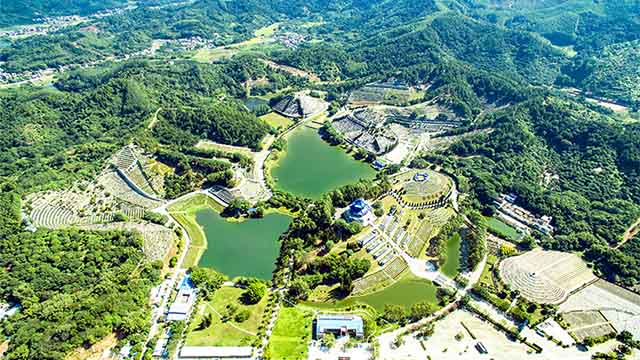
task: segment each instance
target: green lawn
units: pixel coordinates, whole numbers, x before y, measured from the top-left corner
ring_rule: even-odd
[[[480,277],[479,282],[480,284],[484,284],[490,287],[496,287],[501,285],[494,282],[492,271],[492,267],[497,263],[499,259],[494,255],[488,255],[487,262]]]
[[[258,331],[268,299],[268,295],[265,295],[261,301],[255,305],[243,305],[240,299],[244,290],[239,288],[229,287],[221,287],[214,295],[212,300],[202,302],[191,322],[185,342],[186,346],[248,346],[253,344],[257,338],[255,335]],[[237,323],[233,319],[225,323],[221,321],[220,317],[216,312],[222,315],[227,313],[226,306],[230,304],[236,304],[238,307],[238,311],[247,310],[251,312],[249,319],[241,323]],[[213,321],[211,325],[205,329],[198,329],[203,317],[211,313]]]
[[[511,226],[498,219],[494,217],[486,218],[486,223],[489,229],[494,232],[509,240],[515,241],[519,241],[522,237],[521,233]]]
[[[288,128],[292,123],[293,125],[293,120],[283,116],[275,112],[272,112],[267,114],[259,117],[268,124],[275,129],[279,129],[280,128],[284,129]]]
[[[200,49],[196,51],[192,58],[194,60],[198,62],[202,62],[207,63],[213,61],[232,57],[236,51],[223,47],[215,47],[217,48],[204,49]]]
[[[459,271],[460,261],[460,255],[461,237],[457,232],[447,240],[446,247],[446,260],[444,264],[441,269],[443,273],[451,278],[455,278]]]
[[[313,313],[310,311],[303,310],[298,307],[282,307],[271,336],[267,351],[271,359],[293,360],[306,359],[307,357],[308,344],[311,339],[312,333],[312,327]]]

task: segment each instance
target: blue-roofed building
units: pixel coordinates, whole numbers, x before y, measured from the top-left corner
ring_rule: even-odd
[[[375,160],[372,164],[372,167],[377,170],[381,170],[385,168],[386,166],[386,165],[383,161],[379,160]]]
[[[316,340],[320,338],[327,333],[332,333],[338,337],[350,335],[349,336],[360,338],[364,337],[364,327],[362,317],[355,315],[338,315],[326,314],[324,315],[319,315],[316,320],[315,331]]]
[[[195,286],[192,281],[190,277],[190,274],[185,274],[182,279],[178,284],[176,288],[176,290],[187,289],[195,289]]]
[[[369,225],[374,223],[375,217],[372,207],[363,199],[361,198],[354,201],[348,208],[344,213],[345,219],[350,222],[356,221],[363,225]]]
[[[178,321],[187,320],[189,317],[196,301],[197,292],[195,286],[191,280],[189,275],[185,275],[177,288],[178,292],[174,301],[170,307],[167,314],[167,321]]]

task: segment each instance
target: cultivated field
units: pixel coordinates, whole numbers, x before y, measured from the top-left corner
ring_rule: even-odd
[[[349,97],[349,104],[352,106],[362,106],[378,104],[401,105],[405,105],[414,100],[420,99],[424,96],[424,92],[411,88],[396,88],[377,86],[374,84],[369,84],[352,92]]]
[[[499,268],[501,277],[505,283],[510,285],[512,289],[517,290],[526,298],[537,303],[559,304],[566,299],[569,293],[590,282],[596,280],[595,276],[582,260],[577,255],[555,251],[533,250],[522,255],[508,258],[501,262]]]
[[[255,31],[254,37],[245,41],[229,45],[212,48],[201,49],[195,52],[192,58],[196,61],[201,62],[210,62],[230,58],[236,54],[263,50],[270,46],[277,46],[274,44],[275,40],[273,36],[275,32],[278,28],[280,24],[272,24],[272,25],[264,27]]]
[[[400,276],[408,267],[406,261],[400,256],[396,256],[394,259],[384,266],[381,270],[374,272],[354,281],[354,288],[351,294],[356,295],[364,293],[382,285],[396,281]]]
[[[582,341],[588,337],[598,337],[607,335],[616,331],[614,329],[600,311],[577,311],[575,312],[564,313],[562,316],[568,326],[567,331],[573,335],[578,342]]]

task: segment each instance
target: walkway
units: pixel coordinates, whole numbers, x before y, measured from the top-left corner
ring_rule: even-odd
[[[625,231],[622,241],[617,244],[614,248],[617,249],[624,245],[627,242],[640,233],[640,217],[638,220]]]
[[[377,223],[374,227],[385,241],[393,248],[404,258],[413,274],[421,278],[423,278],[447,287],[455,289],[456,287],[455,282],[444,274],[436,270],[429,270],[427,266],[427,261],[416,259],[407,254],[405,250],[403,249],[386,234],[379,226]]]
[[[455,300],[428,317],[395,330],[391,332],[385,333],[379,336],[378,339],[380,346],[380,358],[385,359],[392,359],[393,355],[394,347],[392,346],[397,336],[403,334],[412,332],[426,324],[435,321],[440,316],[448,312],[457,306],[460,301],[476,283],[479,279],[486,264],[487,258],[486,255],[473,272],[462,275],[469,280],[468,285],[463,289],[457,292]]]
[[[176,285],[178,280],[185,272],[182,268],[185,259],[191,242],[191,238],[185,228],[177,221],[176,221],[166,209],[166,207],[170,202],[153,211],[168,216],[181,230],[185,241],[179,258],[171,275],[169,285],[164,290],[163,294],[161,295],[162,299],[160,306],[153,311],[150,330],[142,351],[143,357],[148,348],[149,344],[158,332],[160,326],[159,321],[164,314],[168,311],[168,303],[172,292]]]
[[[269,340],[278,317],[281,306],[281,301],[284,297],[284,295],[288,290],[288,285],[291,279],[293,271],[293,267],[294,263],[293,256],[291,256],[287,267],[285,276],[284,285],[279,288],[273,288],[272,290],[274,295],[272,296],[277,296],[277,302],[275,303],[273,311],[265,330],[265,334],[259,346],[254,353],[254,357],[257,359],[262,359],[266,348],[268,346]]]

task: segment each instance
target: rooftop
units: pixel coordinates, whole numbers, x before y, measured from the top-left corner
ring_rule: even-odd
[[[332,330],[345,328],[349,330],[353,330],[357,332],[355,333],[362,334],[364,331],[363,321],[360,316],[352,315],[319,315],[317,318],[316,329],[316,333],[319,334],[323,333],[327,330]]]
[[[249,346],[228,346],[224,347],[220,346],[183,346],[180,352],[180,359],[191,358],[249,358],[252,354],[253,348]]]
[[[349,211],[351,216],[356,217],[362,217],[368,213],[371,209],[370,205],[363,199],[362,198],[355,200],[349,207]]]

